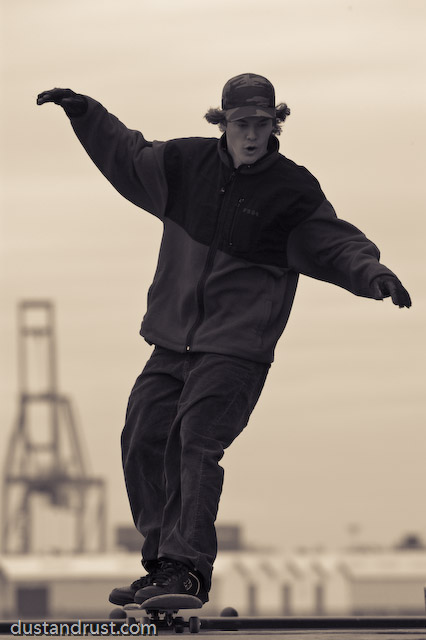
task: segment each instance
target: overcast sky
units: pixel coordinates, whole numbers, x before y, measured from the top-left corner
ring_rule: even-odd
[[[266,388],[246,430],[225,455],[225,487],[218,521],[243,523],[247,542],[289,548],[305,545],[343,546],[349,541],[348,524],[357,523],[362,541],[389,545],[409,530],[426,537],[426,517],[423,510],[425,433],[425,250],[425,36],[426,2],[419,0],[218,0],[210,4],[201,0],[2,0],[2,169],[0,342],[1,346],[0,447],[4,453],[18,409],[16,325],[16,306],[21,299],[48,298],[56,304],[60,389],[72,399],[93,472],[108,479],[111,524],[131,522],[120,467],[119,441],[128,393],[151,351],[137,333],[155,266],[162,225],[116,193],[85,155],[61,109],[53,105],[35,106],[37,93],[55,86],[69,87],[96,98],[131,128],[140,129],[148,139],[218,135],[217,129],[202,119],[209,106],[219,106],[222,86],[231,75],[251,71],[265,75],[275,84],[278,101],[286,101],[292,110],[280,139],[281,152],[314,173],[339,216],[361,228],[381,249],[383,262],[397,274],[413,296],[413,309],[401,311],[390,303],[361,299],[330,285],[302,277],[289,325],[279,344]]]

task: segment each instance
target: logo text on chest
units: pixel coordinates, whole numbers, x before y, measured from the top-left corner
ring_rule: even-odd
[[[259,211],[245,207],[242,209],[243,213],[254,217],[259,217],[260,215]]]

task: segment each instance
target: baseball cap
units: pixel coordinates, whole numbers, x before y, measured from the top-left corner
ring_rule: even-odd
[[[273,85],[265,77],[252,73],[245,73],[236,76],[227,81],[223,89],[222,96],[222,109],[226,111],[226,117],[228,121],[234,121],[246,117],[255,116],[272,118],[276,118],[275,101],[275,91]]]

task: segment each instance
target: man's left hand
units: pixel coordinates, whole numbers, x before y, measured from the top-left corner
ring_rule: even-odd
[[[375,279],[372,284],[373,290],[373,298],[381,300],[387,297],[391,297],[393,303],[401,308],[406,307],[411,307],[411,299],[409,294],[397,277],[390,276],[384,275],[385,276],[380,276]]]

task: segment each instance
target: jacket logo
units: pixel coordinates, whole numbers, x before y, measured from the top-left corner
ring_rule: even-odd
[[[242,211],[246,214],[249,215],[256,217],[259,217],[260,213],[257,211],[253,209],[250,209],[246,207],[244,207]]]

